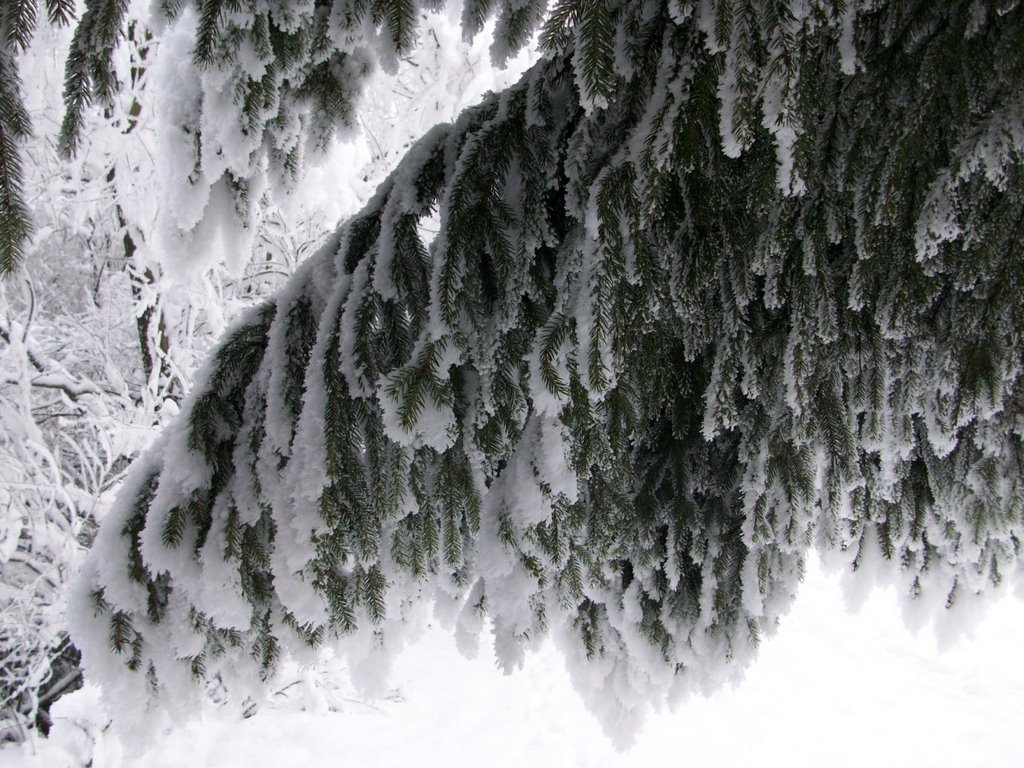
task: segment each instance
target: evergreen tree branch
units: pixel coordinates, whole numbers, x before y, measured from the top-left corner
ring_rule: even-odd
[[[196,675],[244,663],[265,680],[284,653],[332,636],[384,637],[430,596],[489,612],[507,665],[535,638],[554,631],[577,636],[580,659],[596,659],[594,697],[624,696],[611,716],[743,667],[786,612],[813,549],[858,570],[879,559],[909,594],[942,610],[1020,575],[1024,512],[1021,466],[1024,400],[1021,225],[1024,202],[1024,154],[1011,120],[983,160],[977,138],[1015,109],[1024,79],[1024,7],[979,16],[947,4],[882,3],[854,7],[855,68],[837,50],[844,14],[821,14],[797,29],[796,15],[754,0],[717,2],[712,17],[679,14],[675,5],[596,2],[556,7],[545,57],[520,82],[425,136],[333,243],[307,263],[272,304],[248,316],[219,347],[179,424],[145,460],[121,496],[87,578],[101,601],[82,637],[88,655],[118,654],[159,690],[183,662]],[[163,621],[193,628],[186,659],[147,642]],[[200,575],[213,563],[238,598],[231,611],[206,597]],[[441,230],[427,249],[418,225],[436,210]],[[227,630],[245,653],[220,661]],[[110,560],[131,566],[129,585],[111,575]]]
[[[23,256],[24,244],[31,231],[31,222],[28,210],[24,202],[22,189],[23,179],[20,142],[30,134],[29,118],[21,101],[19,79],[12,43],[7,43],[0,51],[0,277],[11,275],[17,270]]]

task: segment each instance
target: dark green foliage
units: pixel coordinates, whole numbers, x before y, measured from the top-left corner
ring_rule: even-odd
[[[37,21],[38,10],[35,0],[11,0],[0,5],[0,277],[12,274],[19,266],[23,253],[24,244],[31,230],[30,216],[22,196],[23,177],[20,142],[31,134],[30,121],[21,99],[20,89],[21,85],[16,59],[17,54],[27,48],[31,41]],[[65,20],[66,2],[47,2],[47,10],[51,20]]]
[[[524,3],[517,0],[506,0],[500,5],[497,15],[495,38],[500,41],[509,56],[519,51],[529,43],[531,37],[543,18],[547,5],[546,0],[528,0]],[[497,57],[496,64],[503,64],[507,57]]]
[[[65,73],[64,98],[66,110],[61,127],[60,144],[62,152],[67,156],[73,155],[77,149],[86,108],[93,103],[111,107],[119,86],[112,62],[113,53],[124,33],[125,16],[128,5],[127,0],[87,0],[83,14],[75,30],[68,56]]]
[[[576,13],[578,20],[578,37],[576,48],[580,60],[579,71],[582,76],[581,89],[587,98],[593,100],[594,104],[603,105],[611,97],[616,83],[614,71],[614,42],[615,30],[606,0],[590,0],[579,4],[579,9]]]
[[[7,42],[0,50],[0,275],[9,275],[16,270],[21,260],[24,242],[31,229],[29,214],[22,196],[22,171],[20,151],[20,141],[29,135],[30,129],[28,117],[21,102],[19,90],[20,82],[13,53]]]

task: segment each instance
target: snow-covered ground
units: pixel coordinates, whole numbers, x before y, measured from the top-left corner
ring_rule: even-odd
[[[618,750],[575,695],[557,652],[549,646],[528,657],[524,669],[508,677],[497,671],[485,647],[474,661],[460,657],[450,636],[436,628],[398,657],[390,692],[380,700],[366,701],[309,673],[277,696],[280,706],[266,707],[247,720],[213,709],[189,723],[160,734],[142,754],[126,755],[117,743],[101,733],[95,743],[82,729],[97,721],[96,690],[82,690],[56,704],[53,737],[0,750],[2,768],[53,768],[83,765],[91,755],[93,768],[260,768],[340,765],[379,768],[416,765],[456,767],[651,766],[670,761],[693,766],[952,766],[956,768],[1024,765],[1024,661],[1019,649],[1024,633],[1024,602],[1010,597],[994,603],[970,636],[941,651],[930,628],[912,634],[904,624],[894,591],[877,589],[856,612],[848,608],[838,578],[811,566],[797,602],[776,636],[763,644],[760,656],[740,685],[650,716],[630,748]]]

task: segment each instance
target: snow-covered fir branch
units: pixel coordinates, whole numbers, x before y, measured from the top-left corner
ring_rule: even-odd
[[[286,655],[338,640],[357,658],[388,653],[404,641],[405,617],[432,602],[471,635],[484,612],[493,623],[500,662],[512,667],[538,638],[554,634],[572,660],[579,688],[611,724],[691,687],[708,689],[747,664],[793,598],[812,547],[851,569],[886,570],[930,611],[956,607],[1019,576],[1023,532],[1020,224],[1024,205],[1020,93],[1024,71],[1024,8],[1020,4],[646,1],[561,3],[543,29],[547,54],[513,86],[424,135],[375,195],[268,303],[254,308],[226,335],[183,405],[183,414],[134,467],[95,547],[75,610],[80,646],[111,698],[186,706],[199,681],[215,675],[244,694]],[[408,50],[406,8],[355,5],[350,17],[285,2],[265,14],[226,13],[222,27],[196,23],[196,65],[229,84],[244,71],[251,132],[241,134],[236,114],[217,117],[189,167],[236,192],[265,148],[272,166],[290,172],[300,138],[327,136],[326,123],[347,120],[350,80],[338,83],[371,42],[386,60]],[[279,93],[276,73],[308,71],[322,87]],[[491,5],[467,5],[468,30]],[[228,78],[215,72],[218,51],[229,51]],[[189,115],[215,90],[196,90]]]

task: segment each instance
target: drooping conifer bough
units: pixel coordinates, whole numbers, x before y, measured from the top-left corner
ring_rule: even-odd
[[[282,654],[344,639],[387,653],[418,606],[433,602],[468,634],[490,617],[503,664],[546,634],[559,637],[581,690],[612,721],[649,700],[716,681],[744,664],[790,604],[812,548],[852,569],[883,568],[920,604],[948,611],[1019,575],[1024,506],[1024,380],[1021,376],[1024,297],[1024,4],[1017,2],[628,2],[581,0],[555,6],[541,35],[547,54],[514,86],[425,135],[362,211],[268,304],[250,313],[220,344],[179,420],[137,464],[101,533],[76,608],[78,641],[94,674],[169,702],[214,674],[239,686],[271,675]],[[514,3],[498,11],[534,29],[541,5]]]

